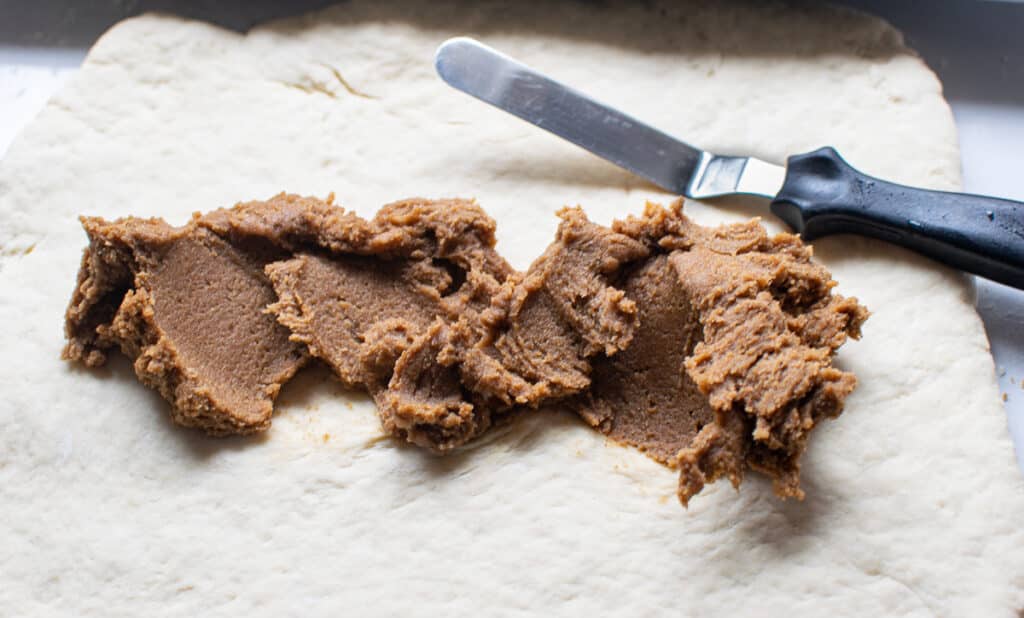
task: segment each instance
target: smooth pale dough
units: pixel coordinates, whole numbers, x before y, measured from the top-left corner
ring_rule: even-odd
[[[433,74],[432,51],[446,36],[469,33],[670,132],[721,152],[748,152],[776,161],[830,143],[866,172],[938,188],[959,187],[957,138],[939,83],[890,26],[874,18],[817,5],[798,10],[712,1],[686,5],[485,2],[386,4],[363,0],[239,34],[171,17],[147,16],[120,23],[95,46],[81,71],[16,142],[0,168],[0,364],[0,615],[551,615],[914,616],[1016,616],[1024,603],[1024,484],[1015,463],[985,336],[965,278],[914,255],[867,240],[837,237],[814,246],[848,295],[858,296],[873,312],[863,340],[843,347],[839,362],[861,380],[842,417],[817,429],[804,463],[805,502],[781,502],[755,474],[736,492],[725,481],[708,488],[684,511],[674,497],[676,475],[630,449],[615,447],[566,412],[539,412],[464,453],[439,459],[382,437],[369,400],[344,391],[321,369],[306,372],[286,388],[269,434],[249,439],[213,439],[170,425],[166,402],[138,383],[122,358],[94,372],[60,362],[62,316],[85,242],[77,214],[161,216],[180,224],[192,212],[290,191],[323,196],[334,190],[340,203],[367,216],[385,202],[409,196],[474,196],[499,222],[500,250],[521,269],[553,238],[558,206],[580,203],[600,223],[671,197],[566,143],[450,89]],[[686,207],[700,224],[743,219],[762,205],[739,201]]]

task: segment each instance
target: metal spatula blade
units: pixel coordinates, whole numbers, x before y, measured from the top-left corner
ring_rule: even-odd
[[[782,186],[786,169],[753,158],[717,156],[687,144],[591,98],[579,91],[553,80],[473,39],[461,37],[448,40],[437,51],[434,64],[440,76],[453,87],[529,122],[641,176],[669,191],[697,199],[737,193],[751,194],[774,198]]]

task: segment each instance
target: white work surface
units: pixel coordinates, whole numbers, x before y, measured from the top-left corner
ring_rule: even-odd
[[[906,33],[908,41],[940,76],[960,130],[965,190],[1024,201],[1024,36],[1024,4],[973,0],[846,0],[846,4],[886,17]],[[77,68],[91,45],[106,28],[126,16],[154,9],[212,21],[240,31],[258,22],[330,4],[322,0],[231,2],[221,4],[162,1],[77,3],[70,0],[42,3],[30,1],[0,0],[0,155]],[[1019,461],[1024,470],[1024,292],[978,280],[978,307],[987,328]]]

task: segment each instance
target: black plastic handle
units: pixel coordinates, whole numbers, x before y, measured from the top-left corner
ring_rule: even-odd
[[[927,190],[892,183],[865,175],[851,166],[832,148],[826,147],[810,153],[789,157],[784,185],[771,205],[773,212],[808,240],[832,234],[847,233],[871,236],[906,247],[953,267],[1024,290],[1024,203],[984,196]]]

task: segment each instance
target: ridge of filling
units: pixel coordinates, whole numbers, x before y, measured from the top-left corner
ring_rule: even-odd
[[[680,472],[679,496],[684,505],[708,483],[724,477],[737,487],[748,467],[771,476],[778,496],[801,498],[798,463],[811,431],[822,419],[837,417],[856,382],[853,375],[832,367],[833,354],[850,336],[857,337],[868,312],[854,300],[831,292],[836,283],[795,235],[769,237],[758,221],[708,228],[689,221],[679,200],[669,208],[649,204],[643,214],[606,227],[590,222],[580,208],[563,208],[556,239],[525,272],[516,272],[495,250],[495,223],[474,201],[410,199],[386,205],[369,221],[323,200],[282,194],[197,216],[175,228],[159,219],[81,219],[89,239],[65,321],[65,358],[98,367],[114,347],[133,359],[136,376],[170,402],[173,421],[217,435],[254,433],[268,429],[279,388],[313,357],[328,365],[347,387],[366,390],[376,403],[384,430],[395,437],[443,454],[467,443],[500,421],[546,403],[572,407],[584,421],[616,441],[634,447]]]

